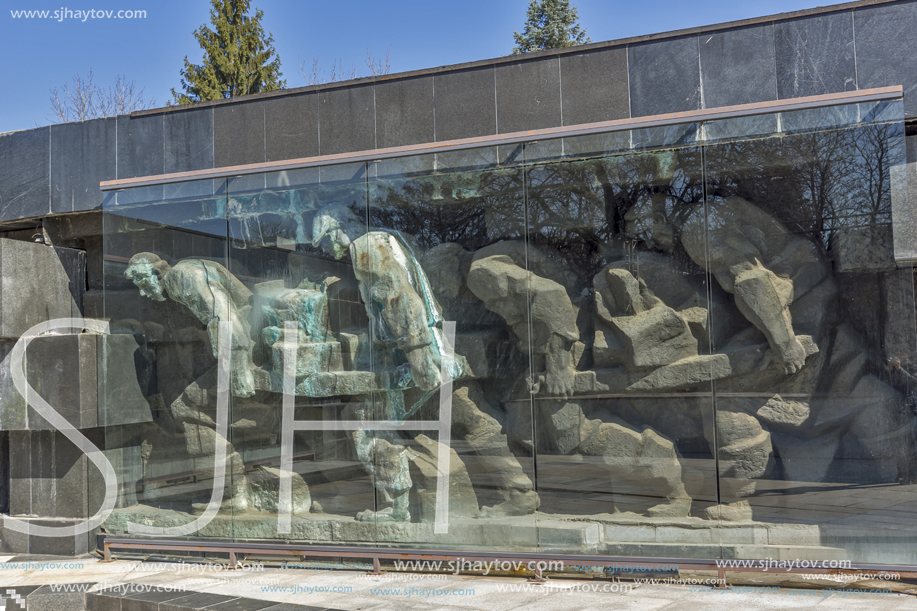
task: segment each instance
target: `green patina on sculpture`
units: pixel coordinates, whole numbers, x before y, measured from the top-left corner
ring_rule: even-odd
[[[157,301],[165,301],[167,297],[187,307],[206,327],[215,359],[217,355],[219,321],[227,321],[232,323],[231,391],[234,396],[249,397],[255,393],[254,366],[252,359],[253,343],[249,336],[248,317],[251,309],[250,302],[252,293],[223,266],[215,262],[198,259],[185,259],[172,266],[154,253],[139,253],[131,258],[125,276],[138,286],[142,295]]]

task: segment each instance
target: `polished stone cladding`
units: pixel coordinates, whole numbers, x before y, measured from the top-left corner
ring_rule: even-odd
[[[863,0],[856,2],[741,21],[516,56],[281,91],[230,100],[136,112],[122,116],[0,134],[0,222],[101,208],[100,181],[484,136],[511,132],[898,85],[904,86],[906,117],[917,117],[917,67],[904,59],[917,54],[917,1]]]

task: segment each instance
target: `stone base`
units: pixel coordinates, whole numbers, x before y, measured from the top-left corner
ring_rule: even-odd
[[[278,535],[276,514],[249,513],[235,516],[219,515],[196,535],[201,537],[298,541],[319,544],[393,544],[454,549],[578,553],[639,556],[712,558],[843,559],[845,550],[821,546],[820,527],[809,525],[773,524],[750,521],[722,523],[696,518],[648,518],[631,514],[604,514],[586,519],[576,516],[537,513],[533,515],[495,519],[451,519],[447,534],[434,534],[432,523],[357,522],[352,517],[327,514],[293,515],[290,534]],[[105,532],[114,536],[126,536],[128,521],[158,526],[175,526],[187,523],[196,517],[179,511],[138,505],[114,511],[104,525]]]
[[[0,539],[2,539],[2,551],[11,553],[68,556],[76,556],[89,553],[97,548],[96,539],[99,529],[81,535],[65,537],[48,537],[29,535],[8,529],[0,526]],[[83,522],[83,519],[56,518],[36,518],[13,516],[19,519],[37,525],[58,527],[75,525]]]

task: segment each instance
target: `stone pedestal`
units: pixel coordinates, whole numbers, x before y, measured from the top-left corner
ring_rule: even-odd
[[[151,376],[152,362],[145,349],[133,335],[112,335],[80,334],[76,335],[46,335],[34,339],[27,350],[25,367],[27,380],[40,396],[77,429],[153,421],[142,383]],[[32,408],[26,406],[23,398],[12,384],[10,354],[15,341],[0,340],[0,430],[51,430],[52,426]]]
[[[0,277],[3,281],[0,285],[0,338],[18,338],[28,329],[36,324],[50,319],[81,316],[82,295],[85,291],[86,257],[85,252],[73,249],[47,246],[43,244],[0,238]]]
[[[750,521],[729,523],[697,518],[647,518],[625,513],[599,515],[587,520],[580,516],[537,513],[532,515],[494,519],[450,518],[446,534],[434,534],[434,523],[356,521],[351,517],[318,513],[292,516],[291,533],[277,534],[277,515],[251,512],[236,515],[220,514],[196,535],[202,537],[279,540],[346,545],[366,544],[460,548],[474,550],[514,550],[522,552],[576,553],[622,556],[700,558],[755,558],[827,560],[846,558],[845,550],[825,546],[820,528],[814,525],[775,524]],[[161,526],[175,526],[190,522],[195,516],[172,510],[139,505],[114,511],[105,524],[106,531],[115,536],[127,532],[128,522],[139,522]]]

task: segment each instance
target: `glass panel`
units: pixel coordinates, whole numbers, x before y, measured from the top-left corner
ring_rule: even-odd
[[[712,453],[713,381],[724,373],[723,356],[710,354],[709,308],[720,295],[711,293],[705,269],[704,200],[701,148],[694,144],[697,124],[633,132],[626,149],[622,138],[588,136],[565,139],[566,160],[545,160],[543,143],[536,145],[526,171],[529,267],[531,271],[531,327],[533,367],[541,381],[534,402],[540,545],[545,550],[648,556],[718,556],[715,513],[708,513],[717,501],[716,471]],[[605,152],[596,151],[597,142],[620,145]]]
[[[917,500],[915,481],[914,417],[910,407],[916,346],[912,269],[897,270],[892,253],[890,167],[905,162],[901,102],[882,102],[780,114],[782,133],[740,138],[742,120],[732,119],[732,137],[705,147],[709,270],[728,299],[714,305],[713,318],[723,330],[714,337],[714,351],[728,355],[732,376],[717,382],[717,435],[721,501],[732,509],[723,516],[766,523],[769,543],[783,545],[789,557],[824,560],[844,557],[857,562],[915,562],[913,501]],[[728,131],[712,121],[708,134]]]
[[[235,473],[238,502],[233,517],[235,536],[241,539],[269,538],[331,541],[349,544],[375,542],[374,526],[367,516],[376,508],[372,472],[364,467],[358,436],[361,431],[335,429],[339,422],[372,418],[374,379],[371,369],[371,334],[343,235],[365,234],[366,204],[366,165],[356,164],[238,177],[230,180],[228,213],[230,260],[250,297],[237,316],[246,327],[251,354],[244,365],[253,371],[253,388],[233,392],[232,441],[239,463]],[[285,375],[290,375],[288,406],[284,409]],[[281,490],[281,481],[287,478],[289,490]]]
[[[226,285],[233,267],[227,261],[225,181],[208,180],[174,185],[142,188],[118,192],[107,198],[104,213],[104,318],[110,322],[111,335],[105,342],[103,375],[105,438],[106,453],[114,464],[122,487],[117,508],[105,524],[107,533],[136,534],[130,527],[167,528],[190,524],[203,514],[215,485],[231,488],[231,482],[214,479],[215,449],[225,446],[226,433],[218,431],[217,365],[215,355],[218,326],[207,324],[216,319],[221,305],[220,296],[209,288]],[[166,531],[173,535],[231,537],[231,523],[213,522],[204,529],[190,528],[185,532]],[[142,403],[125,391],[133,386],[111,374],[124,370],[124,362],[130,363],[142,390]]]
[[[381,420],[406,420],[406,428],[387,442],[407,448],[410,524],[399,530],[379,529],[379,543],[454,548],[536,550],[534,514],[538,504],[534,483],[528,337],[529,288],[526,264],[524,204],[520,146],[483,149],[376,162],[370,166],[370,232],[361,238],[370,254],[370,270],[355,262],[357,275],[367,278],[374,305],[377,362],[390,368],[402,368],[409,385],[378,395],[376,417]],[[451,387],[440,385],[451,377]]]
[[[112,335],[102,340],[105,446],[122,482],[118,508],[106,524],[108,533],[128,534],[128,522],[169,529],[160,535],[423,547],[649,556],[787,558],[913,563],[917,462],[914,404],[917,343],[913,269],[897,269],[892,254],[892,168],[905,163],[901,102],[866,103],[500,146],[120,191],[105,197],[104,299],[89,310],[110,320]],[[220,327],[225,329],[225,392],[217,392]]]

